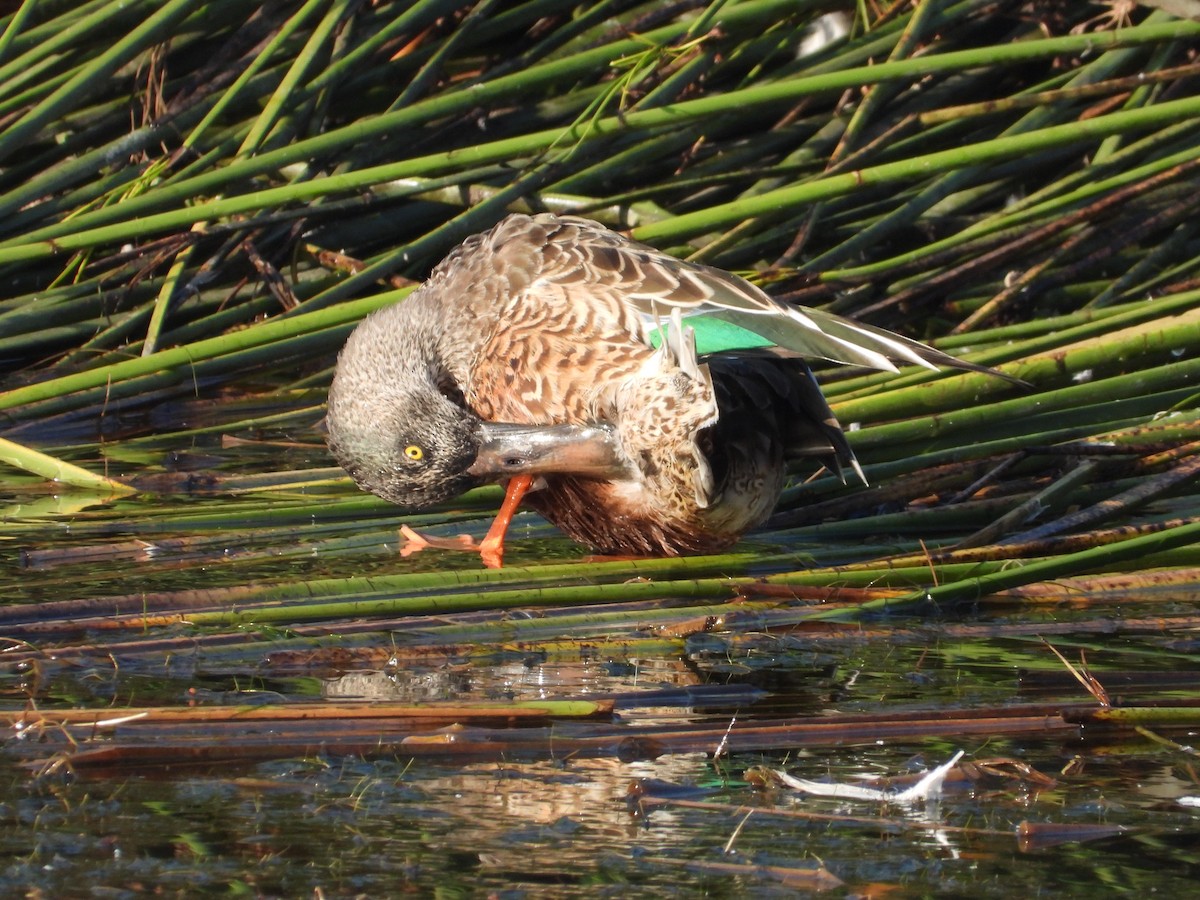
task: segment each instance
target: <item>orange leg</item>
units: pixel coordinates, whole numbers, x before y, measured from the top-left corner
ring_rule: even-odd
[[[483,562],[488,568],[502,568],[503,543],[508,528],[524,496],[532,485],[534,475],[523,475],[509,479],[504,500],[497,516],[484,539],[477,545],[469,535],[464,534],[449,538],[423,535],[406,525],[400,526],[400,534],[406,540],[400,550],[401,556],[405,557],[424,549],[433,548],[463,551],[479,552]]]
[[[532,485],[533,475],[522,475],[510,479],[506,487],[505,498],[495,520],[480,545],[480,555],[486,567],[493,568],[501,568],[504,549],[503,545],[507,530],[522,500]]]

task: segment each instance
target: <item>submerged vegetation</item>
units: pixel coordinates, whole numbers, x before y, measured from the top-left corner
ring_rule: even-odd
[[[490,886],[673,886],[880,887],[916,879],[920,890],[1182,889],[1200,862],[1164,836],[1194,832],[1200,570],[1200,25],[1190,4],[983,2],[512,2],[315,0],[251,5],[225,0],[26,0],[0,21],[0,681],[8,731],[0,808],[9,883],[53,894],[99,854],[117,884],[140,878],[170,890],[199,889],[193,858],[212,882],[292,895],[324,885],[338,894],[437,884],[467,854],[504,859],[503,816],[527,815],[547,829],[518,840],[562,847],[562,858],[501,862],[478,878]],[[771,521],[722,557],[595,560],[529,513],[518,517],[503,571],[436,550],[400,557],[396,529],[481,535],[500,495],[491,487],[415,516],[358,492],[323,449],[323,403],[337,349],[364,314],[402,298],[452,246],[516,209],[583,214],[681,257],[741,272],[776,296],[891,328],[1029,382],[1029,390],[979,373],[819,371],[870,485],[800,472]],[[918,750],[932,767],[963,747],[973,762],[948,779],[1002,801],[949,801],[945,818],[829,806],[813,818],[781,796],[780,767],[804,777],[899,769]],[[87,840],[68,863],[67,835],[113,828],[96,803],[164,804],[158,783],[131,778],[189,765],[186,820],[164,855],[150,826],[129,832],[133,857],[175,859],[149,875]],[[296,854],[336,853],[340,862],[305,873],[262,862],[288,856],[264,834],[329,803],[358,820],[291,836]],[[642,781],[628,802],[646,822],[671,809],[674,835],[614,837],[611,802],[632,776],[709,782],[710,797]],[[1006,868],[1010,853],[1100,839],[1117,867],[1048,851],[1022,875]],[[486,808],[497,760],[538,799],[538,808]],[[437,840],[404,840],[385,866],[372,855],[400,816]],[[229,790],[241,797],[220,834],[205,830]]]

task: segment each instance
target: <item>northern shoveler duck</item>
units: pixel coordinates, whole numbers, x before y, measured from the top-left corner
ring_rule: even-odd
[[[486,565],[501,565],[504,530],[527,490],[528,503],[572,538],[602,553],[671,555],[722,550],[771,514],[785,482],[788,460],[815,456],[839,472],[846,466],[861,474],[853,453],[802,356],[895,371],[894,362],[981,369],[910,339],[813,309],[782,305],[742,278],[714,268],[683,262],[579,217],[513,215],[454,249],[407,300],[371,314],[358,325],[340,355],[328,400],[328,441],[331,452],[362,488],[406,508],[426,507],[485,482],[509,482],[501,516],[478,548]],[[716,354],[696,344],[700,327],[722,329]]]

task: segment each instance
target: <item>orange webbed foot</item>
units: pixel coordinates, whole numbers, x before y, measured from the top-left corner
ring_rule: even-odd
[[[524,496],[532,486],[533,476],[523,475],[510,479],[507,485],[504,501],[498,514],[484,539],[477,544],[470,535],[462,534],[449,538],[424,535],[406,525],[401,525],[400,534],[405,542],[400,549],[400,556],[405,557],[428,548],[444,549],[458,551],[478,552],[484,565],[489,568],[501,568],[503,563],[504,539],[508,528]]]

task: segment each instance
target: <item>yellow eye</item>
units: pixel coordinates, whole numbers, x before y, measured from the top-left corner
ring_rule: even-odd
[[[417,445],[409,445],[404,448],[404,455],[411,460],[417,461],[422,459],[424,455],[423,449]]]

